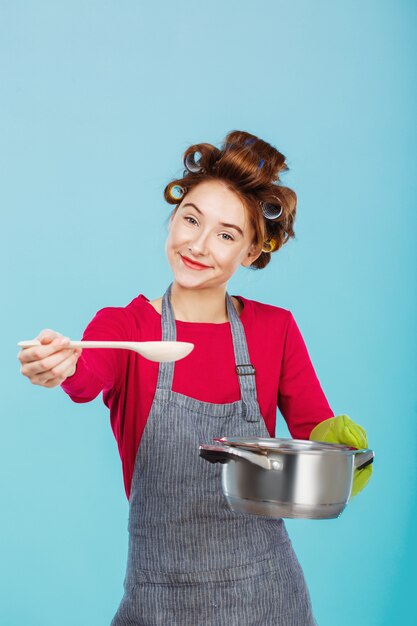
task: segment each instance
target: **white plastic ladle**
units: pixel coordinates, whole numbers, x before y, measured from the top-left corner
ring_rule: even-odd
[[[117,348],[132,350],[149,360],[159,362],[177,361],[188,355],[194,349],[194,344],[188,342],[164,341],[130,342],[128,341],[70,341],[67,347],[76,348]],[[20,341],[17,345],[22,348],[33,347],[41,345],[38,339]]]

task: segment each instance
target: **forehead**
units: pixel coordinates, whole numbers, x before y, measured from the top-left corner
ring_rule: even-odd
[[[225,184],[215,181],[207,181],[200,184],[188,192],[181,203],[181,206],[189,202],[193,202],[206,216],[223,221],[228,221],[233,219],[235,223],[244,226],[247,219],[245,206],[237,194],[227,188]]]

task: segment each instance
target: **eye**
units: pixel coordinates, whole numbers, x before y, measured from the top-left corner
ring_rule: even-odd
[[[232,236],[227,233],[222,233],[220,234],[223,239],[227,241],[232,241],[234,240]]]
[[[184,219],[189,223],[193,225],[196,224],[198,224],[197,220],[194,217],[190,216],[185,216]]]

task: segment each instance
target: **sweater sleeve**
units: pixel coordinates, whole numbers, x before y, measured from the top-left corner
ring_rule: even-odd
[[[324,420],[335,416],[327,400],[313,366],[305,343],[292,313],[290,312],[285,340],[278,395],[278,406],[286,422],[291,435],[294,439],[308,439],[312,430],[316,425]]]
[[[84,348],[78,360],[76,372],[61,384],[62,389],[68,394],[73,401],[79,403],[88,402],[96,398],[100,392],[116,388],[119,383],[121,375],[124,370],[124,362],[126,358],[126,350],[108,349],[88,349]],[[130,330],[129,321],[125,309],[117,307],[107,307],[98,311],[86,328],[83,334],[82,340],[105,340],[126,341],[130,340]]]

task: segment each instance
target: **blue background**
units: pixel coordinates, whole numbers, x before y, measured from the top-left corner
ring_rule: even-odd
[[[127,550],[127,505],[117,450],[101,398],[84,405],[73,404],[60,388],[50,390],[32,385],[20,374],[16,343],[48,327],[77,339],[98,308],[125,305],[141,292],[154,299],[162,294],[171,277],[164,253],[168,207],[161,194],[166,183],[183,172],[182,153],[192,142],[220,143],[229,130],[242,129],[258,135],[284,152],[291,169],[283,180],[299,194],[296,236],[276,255],[268,268],[260,272],[240,270],[229,286],[230,292],[290,309],[297,320],[326,395],[335,413],[347,413],[365,427],[376,456],[372,481],[336,521],[291,520],[287,525],[309,586],[319,626],[416,624],[415,582],[416,570],[416,245],[416,4],[410,1],[292,2],[145,2],[123,1],[0,1],[0,113],[1,241],[3,346],[1,356],[2,408],[1,444],[0,623],[10,626],[108,625],[121,598]],[[277,435],[286,436],[285,422],[279,415]]]

